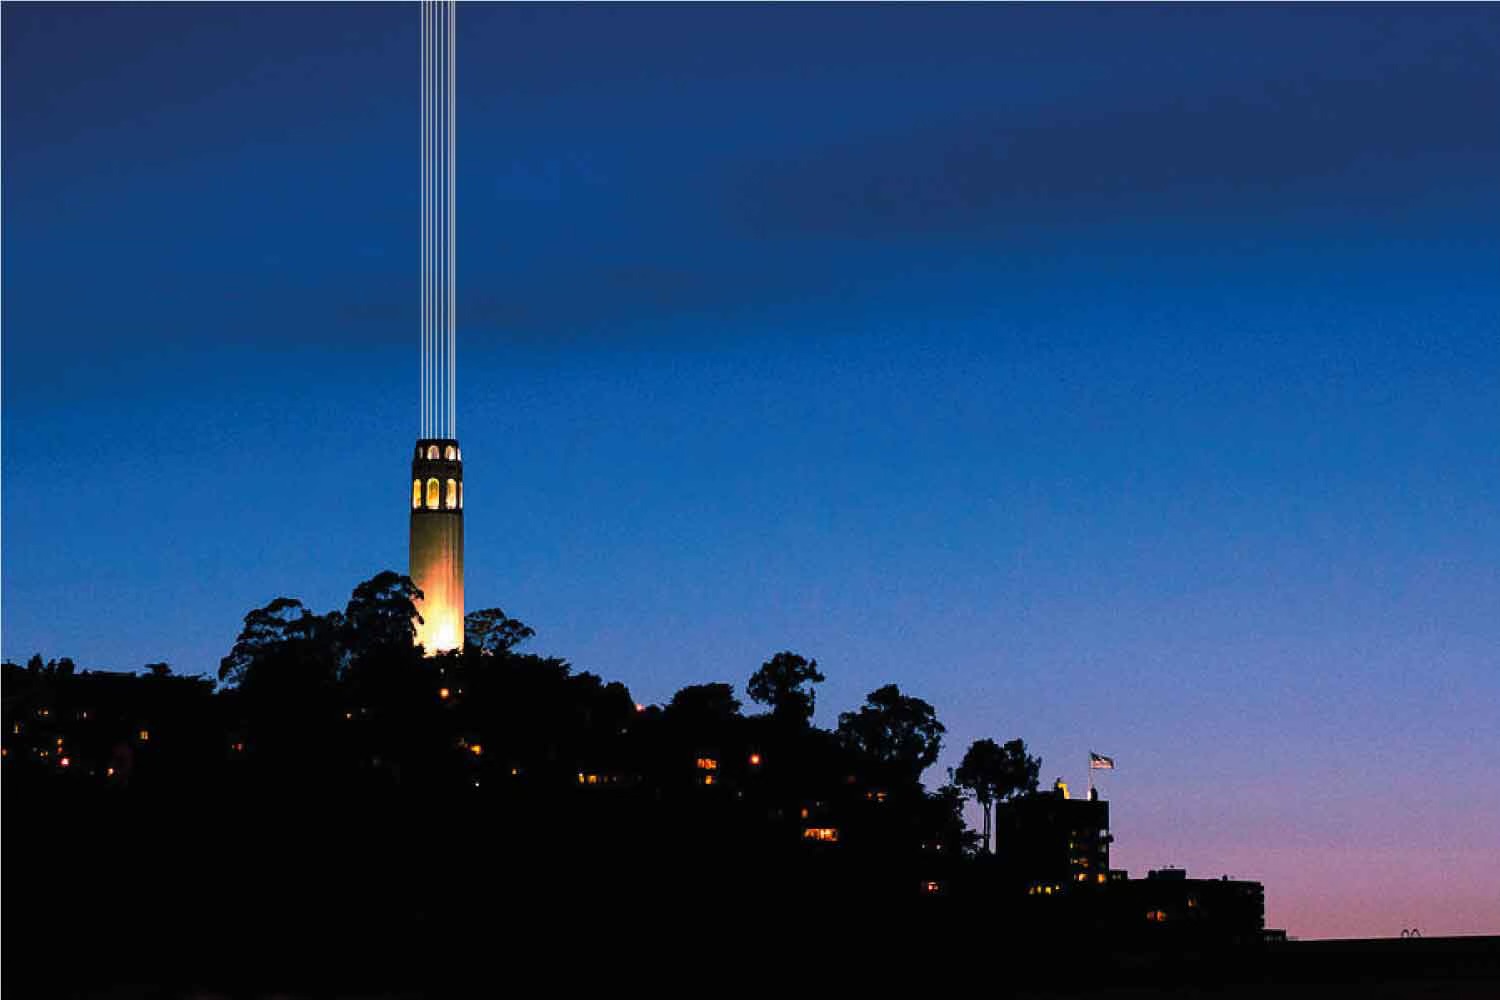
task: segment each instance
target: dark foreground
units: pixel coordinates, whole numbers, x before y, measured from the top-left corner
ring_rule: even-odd
[[[1150,947],[1083,928],[1019,918],[978,897],[911,897],[891,893],[882,866],[828,852],[770,854],[705,821],[704,814],[634,826],[593,811],[569,813],[552,800],[502,815],[413,798],[401,805],[262,794],[253,799],[207,792],[175,804],[132,796],[103,809],[71,810],[64,801],[8,797],[4,846],[3,988],[5,997],[460,996],[606,991],[611,995],[775,993],[790,996],[953,996],[975,987],[1002,996],[1472,998],[1500,998],[1500,937]]]

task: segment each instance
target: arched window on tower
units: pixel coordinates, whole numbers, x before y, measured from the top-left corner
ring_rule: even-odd
[[[427,450],[427,458],[430,460],[438,459],[439,455],[439,448],[435,445],[430,445]]]
[[[450,477],[446,482],[446,490],[445,507],[448,509],[457,509],[457,481]]]
[[[429,478],[426,484],[426,507],[429,509],[438,509],[440,505],[440,481],[436,478]]]
[[[457,456],[457,452],[456,447],[450,444],[445,447],[444,456],[446,460],[455,460]]]
[[[463,482],[458,482],[458,509],[463,510]]]
[[[420,479],[414,479],[412,486],[412,507],[415,509],[420,508],[422,504],[422,485]]]

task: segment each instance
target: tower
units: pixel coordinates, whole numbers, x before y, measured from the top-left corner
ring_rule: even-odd
[[[420,127],[421,163],[421,428],[412,463],[409,551],[409,576],[424,596],[417,604],[423,619],[417,630],[417,641],[430,653],[460,648],[464,642],[463,495],[462,457],[456,434],[455,383],[455,170],[456,122],[454,96],[455,3],[450,0],[425,0],[421,4],[421,104]]]

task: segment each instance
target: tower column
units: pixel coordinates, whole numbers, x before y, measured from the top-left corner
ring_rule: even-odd
[[[418,626],[416,640],[428,654],[461,648],[464,640],[463,503],[462,461],[457,439],[419,439],[412,465],[409,558],[409,575],[424,597],[416,603],[423,620]]]

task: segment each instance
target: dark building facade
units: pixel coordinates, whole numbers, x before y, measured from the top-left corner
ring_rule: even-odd
[[[1109,878],[1109,802],[1097,798],[1079,799],[1070,797],[1066,785],[1059,781],[1053,788],[996,805],[994,824],[997,857],[1011,884],[1021,886],[1029,895],[1052,895],[1082,884],[1101,885]]]
[[[1151,870],[1144,879],[1120,879],[1109,883],[1109,907],[1113,922],[1123,936],[1138,944],[1176,947],[1197,945],[1254,944],[1264,939],[1264,888],[1260,882],[1229,879],[1227,875],[1217,879],[1191,878],[1181,869]]]
[[[1258,944],[1265,939],[1263,886],[1255,881],[1191,878],[1181,869],[1154,870],[1142,879],[1130,879],[1126,871],[1110,869],[1109,803],[1097,798],[1075,799],[1060,781],[1053,788],[1004,803],[995,810],[998,903],[1005,932],[1039,940],[1070,935],[1085,930],[1111,946],[1147,950],[1174,950]]]

